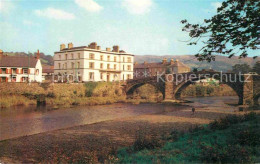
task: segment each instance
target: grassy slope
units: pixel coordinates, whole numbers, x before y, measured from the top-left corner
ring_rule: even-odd
[[[166,142],[163,147],[149,150],[145,149],[137,152],[130,153],[129,148],[123,149],[119,151],[118,156],[120,163],[150,163],[154,162],[158,163],[192,163],[198,163],[205,162],[209,163],[216,162],[232,163],[251,162],[260,162],[260,125],[259,127],[260,115],[249,119],[245,121],[240,121],[227,127],[228,121],[222,121],[223,125],[221,125],[221,120],[218,126],[223,128],[214,128],[205,125],[204,128],[198,129],[191,132],[185,134],[175,141]],[[214,127],[214,122],[210,125]]]

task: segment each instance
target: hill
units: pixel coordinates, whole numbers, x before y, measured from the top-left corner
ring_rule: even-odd
[[[193,55],[167,55],[163,56],[145,55],[136,55],[135,58],[135,62],[141,63],[145,61],[150,62],[161,62],[163,58],[167,58],[168,60],[172,59],[176,60],[177,59],[192,68],[207,69],[211,68],[218,71],[226,71],[231,70],[233,65],[237,64],[241,64],[246,63],[252,67],[257,61],[260,61],[260,59],[254,59],[250,57],[239,59],[238,57],[234,57],[230,59],[224,56],[216,56],[216,61],[212,61],[211,63],[205,62],[207,61],[202,62],[198,61]]]
[[[161,62],[163,58],[172,59],[177,59],[192,68],[207,69],[211,68],[218,71],[226,71],[231,70],[233,65],[246,63],[252,67],[257,61],[260,61],[260,59],[254,59],[250,57],[239,59],[238,57],[234,57],[230,59],[224,56],[216,56],[216,61],[212,61],[211,63],[205,62],[207,61],[202,62],[198,61],[193,55],[167,55],[163,56],[147,55],[136,55],[135,58],[135,62],[141,63],[145,61],[150,62]],[[43,65],[53,65],[53,56],[49,55],[45,55],[44,53],[40,53],[40,57]],[[4,52],[4,55],[8,55],[12,56],[15,55],[24,56],[28,56],[28,53],[22,52]],[[29,55],[36,55],[36,53],[32,54]]]

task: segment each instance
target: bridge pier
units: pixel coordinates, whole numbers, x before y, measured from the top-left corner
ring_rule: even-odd
[[[173,100],[174,96],[173,95],[173,82],[165,82],[165,95],[164,100]]]
[[[254,105],[254,87],[253,76],[251,75],[244,75],[244,79],[245,81],[243,87],[243,105]]]

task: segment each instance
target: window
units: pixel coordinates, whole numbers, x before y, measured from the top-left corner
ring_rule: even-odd
[[[80,53],[78,53],[78,59],[80,59]]]
[[[127,62],[131,63],[131,57],[128,57],[127,60]]]
[[[94,69],[94,62],[89,62],[89,68]]]
[[[114,58],[114,62],[118,61],[117,60],[116,55]]]
[[[67,63],[65,63],[65,69],[67,69]]]
[[[95,56],[92,52],[90,55],[90,59],[94,59],[95,57]]]
[[[127,79],[130,79],[131,77],[131,75],[129,73],[127,76]]]
[[[28,74],[28,69],[26,68],[27,69],[23,69],[23,74]]]
[[[131,69],[131,65],[128,65],[127,68],[128,71],[132,70]]]
[[[101,55],[100,58],[101,61],[103,61],[103,55]]]
[[[110,56],[107,56],[107,60],[110,61]]]
[[[65,58],[67,61],[67,54],[65,54]]]
[[[78,68],[80,68],[80,62],[77,63]]]
[[[74,69],[74,64],[75,63],[71,62],[71,68]]]
[[[125,65],[123,65],[123,72],[125,69]]]
[[[110,64],[107,64],[107,69],[110,69]]]
[[[125,57],[123,57],[123,62],[125,62]]]
[[[58,68],[61,69],[61,65],[62,64],[58,63]]]
[[[2,73],[5,74],[6,72],[6,68],[2,68]]]
[[[103,80],[103,73],[100,73],[100,79]]]
[[[90,80],[94,80],[94,72],[90,72],[89,74],[89,78]]]
[[[103,69],[103,63],[100,63],[100,69]]]
[[[59,55],[59,60],[61,60],[61,55]]]
[[[114,64],[114,70],[118,69],[117,68],[116,64]]]
[[[74,59],[74,54],[72,52],[71,57],[71,59]]]
[[[39,75],[39,69],[36,69],[36,75]]]

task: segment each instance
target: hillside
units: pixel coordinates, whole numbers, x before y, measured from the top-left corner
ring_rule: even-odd
[[[145,61],[150,62],[161,62],[163,58],[172,59],[177,59],[192,68],[207,69],[211,68],[218,71],[226,71],[231,70],[233,65],[246,63],[252,67],[257,61],[260,61],[260,58],[256,59],[254,59],[250,57],[242,59],[237,58],[239,57],[234,57],[231,59],[228,58],[223,56],[218,56],[216,57],[216,61],[214,61],[210,63],[206,62],[207,61],[201,62],[197,61],[195,57],[192,55],[167,55],[163,56],[147,55],[136,55],[135,58],[135,62],[141,63]],[[44,53],[40,53],[40,57],[43,65],[53,65],[53,56],[49,55],[45,55]],[[22,52],[4,52],[5,55],[11,55],[9,56],[17,55],[24,56],[28,56],[28,53]],[[36,53],[32,54],[30,55],[36,55]]]
[[[260,60],[258,57],[258,59],[254,59],[250,57],[242,59],[237,58],[239,57],[234,57],[230,59],[226,57],[222,56],[216,56],[216,61],[212,61],[211,63],[205,62],[207,61],[201,62],[197,61],[195,57],[192,55],[169,55],[163,56],[145,55],[136,55],[135,58],[135,62],[141,63],[145,61],[150,62],[158,62],[162,61],[163,58],[172,59],[176,60],[177,59],[192,68],[207,69],[211,68],[218,71],[226,71],[231,70],[233,65],[237,64],[241,64],[246,63],[252,67],[256,62]]]

